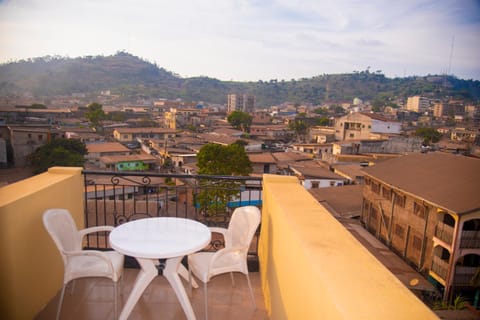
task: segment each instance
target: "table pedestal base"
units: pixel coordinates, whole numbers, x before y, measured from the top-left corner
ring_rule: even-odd
[[[131,292],[120,315],[119,320],[127,320],[137,302],[150,283],[158,274],[158,270],[154,264],[159,260],[151,259],[136,258],[141,267],[141,269],[138,274]],[[162,275],[167,279],[174,291],[185,313],[188,320],[195,320],[196,318],[182,282],[179,276],[179,272],[184,278],[188,279],[188,273],[184,266],[180,264],[182,257],[168,258]]]

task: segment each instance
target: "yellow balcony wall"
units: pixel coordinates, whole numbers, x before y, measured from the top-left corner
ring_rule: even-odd
[[[32,319],[56,294],[61,287],[63,274],[63,264],[60,256],[53,242],[43,227],[42,216],[45,209],[56,207],[67,208],[72,214],[79,228],[83,228],[84,222],[83,178],[81,168],[74,168],[52,167],[49,171],[7,186],[0,188],[0,250],[2,254],[2,261],[0,265],[0,314],[2,319]]]
[[[299,184],[297,178],[264,174],[263,189],[262,225],[259,246],[260,270],[266,309],[271,319],[390,319],[437,319],[439,318],[413,294],[371,254]]]

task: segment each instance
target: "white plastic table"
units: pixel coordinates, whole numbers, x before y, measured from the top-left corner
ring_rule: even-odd
[[[188,273],[186,269],[180,262],[184,256],[202,249],[211,241],[211,233],[208,227],[196,221],[189,219],[165,217],[157,218],[148,218],[131,221],[118,226],[111,231],[109,237],[111,248],[123,254],[135,257],[141,267],[131,292],[122,310],[119,319],[126,320],[144,291],[150,283],[159,273],[159,259],[166,259],[162,273],[174,290],[188,320],[195,320],[196,318],[184,287],[178,274],[180,273],[184,278],[188,278]]]

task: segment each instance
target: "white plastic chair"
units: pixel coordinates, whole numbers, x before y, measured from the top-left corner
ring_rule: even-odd
[[[63,285],[57,310],[56,319],[59,320],[66,286],[72,280],[85,277],[106,277],[111,279],[114,283],[114,308],[115,320],[117,317],[117,282],[121,277],[123,270],[124,256],[114,251],[82,250],[82,240],[85,235],[96,232],[113,230],[113,226],[102,226],[94,227],[78,230],[74,221],[69,211],[65,209],[49,209],[44,212],[43,217],[43,224],[55,243],[61,255],[64,265],[64,276]]]
[[[256,307],[255,300],[249,277],[247,262],[247,254],[254,235],[260,223],[260,210],[254,206],[237,207],[233,213],[227,229],[215,227],[210,228],[211,232],[221,233],[225,241],[225,248],[219,250],[215,252],[200,252],[188,256],[188,262],[190,282],[192,286],[192,272],[204,285],[205,319],[208,319],[208,311],[207,284],[211,278],[217,275],[227,273],[231,274],[232,285],[234,286],[233,272],[240,272],[246,275],[252,301],[255,309]]]

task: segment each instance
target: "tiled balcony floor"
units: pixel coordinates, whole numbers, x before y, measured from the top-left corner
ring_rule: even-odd
[[[250,276],[256,301],[257,308],[255,310],[250,297],[245,275],[238,273],[234,273],[235,287],[232,287],[229,274],[219,275],[212,279],[208,285],[209,305],[209,319],[213,320],[236,319],[253,320],[268,319],[263,300],[263,296],[260,287],[260,273],[251,271]],[[73,294],[71,290],[72,284],[70,283],[66,291],[60,319],[97,320],[114,319],[113,283],[109,279],[97,278],[76,279]],[[165,278],[157,276],[144,292],[130,315],[129,320],[148,320],[152,319],[173,320],[182,320],[186,319],[184,312],[173,291]],[[123,295],[119,295],[119,313],[128,296],[134,283],[138,269],[125,268],[124,281],[122,291]],[[199,283],[200,287],[192,290],[191,302],[194,312],[198,320],[205,319],[202,283]],[[55,315],[59,293],[35,319],[40,320],[46,320],[55,319]],[[188,295],[190,289],[188,282],[183,281]]]

